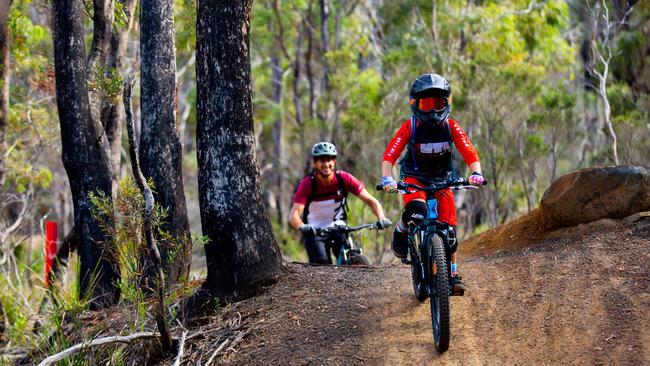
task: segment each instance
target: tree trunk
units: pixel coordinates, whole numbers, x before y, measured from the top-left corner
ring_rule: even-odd
[[[62,160],[68,176],[73,199],[75,234],[79,244],[78,252],[80,260],[80,298],[88,296],[91,300],[91,308],[96,309],[115,304],[119,297],[119,290],[114,286],[120,275],[109,260],[112,254],[110,248],[103,247],[105,235],[97,220],[91,215],[90,193],[103,194],[111,197],[111,184],[110,163],[105,148],[106,140],[102,138],[101,126],[91,118],[87,85],[83,38],[82,11],[82,3],[75,0],[58,0],[53,3],[54,51],[57,103],[59,115],[62,140]]]
[[[326,58],[327,53],[330,51],[329,42],[330,42],[329,27],[330,4],[330,0],[319,0],[320,4],[321,16],[321,54],[322,58],[321,59],[323,67],[323,76],[321,88],[322,95],[326,95],[329,90],[329,64]]]
[[[305,67],[306,75],[309,87],[309,106],[308,110],[311,121],[315,118],[316,110],[316,95],[314,75],[312,66],[312,62],[314,43],[313,25],[312,16],[313,18],[312,3],[310,0],[305,29],[307,33],[307,47],[305,55]]]
[[[169,285],[174,284],[179,278],[188,274],[191,256],[191,244],[182,173],[182,151],[176,123],[175,50],[175,38],[173,18],[173,0],[142,0],[140,9],[141,37],[141,95],[142,121],[140,141],[140,159],[144,176],[148,179],[153,179],[156,202],[169,211],[164,229],[170,233],[177,243],[171,243],[160,240],[164,271],[167,275]],[[153,281],[156,275],[150,260],[144,269],[147,276]]]
[[[275,194],[278,219],[284,228],[287,221],[285,218],[285,196],[286,187],[284,187],[284,166],[285,162],[284,151],[284,124],[282,100],[283,82],[283,72],[282,68],[276,47],[271,50],[271,66],[272,70],[271,89],[271,97],[274,104],[279,107],[280,111],[273,122],[272,132],[273,142],[273,177],[276,195]]]
[[[90,50],[88,53],[86,69],[88,82],[90,85],[96,81],[96,74],[104,68],[109,46],[111,42],[111,30],[113,25],[114,15],[114,8],[112,0],[93,0],[93,36]],[[102,91],[100,87],[96,86],[88,89],[90,106],[91,116],[94,121],[101,121],[102,96]],[[110,145],[106,145],[106,149],[110,149]],[[110,157],[110,150],[107,151]]]
[[[9,52],[8,15],[12,0],[0,0],[0,187],[4,186],[6,170],[5,154],[6,150],[6,133],[8,124],[9,102]]]
[[[273,235],[261,193],[260,176],[256,158],[251,91],[251,76],[249,46],[250,13],[252,1],[199,0],[197,22],[197,136],[199,175],[199,196],[203,233],[211,241],[205,246],[208,270],[208,276],[202,288],[223,299],[237,299],[253,295],[260,286],[272,281],[280,269],[281,256]]]
[[[500,198],[499,196],[502,183],[500,179],[500,166],[495,149],[496,143],[494,136],[494,130],[497,124],[496,121],[487,120],[485,122],[487,126],[486,131],[486,140],[488,148],[486,150],[489,163],[488,167],[489,175],[493,179],[491,184],[494,188],[489,191],[489,199],[484,202],[492,202],[492,207],[488,207],[489,217],[489,227],[496,227],[499,223],[499,204]]]
[[[533,203],[531,197],[530,190],[532,189],[527,178],[525,162],[527,161],[527,157],[524,148],[525,141],[524,140],[527,135],[527,127],[525,121],[524,121],[515,134],[515,138],[517,142],[517,157],[519,161],[519,171],[524,192],[526,200],[527,208],[527,212],[531,211],[533,207]]]
[[[612,160],[615,165],[619,165],[618,151],[617,142],[617,136],[614,130],[613,125],[611,119],[611,108],[609,100],[607,94],[607,77],[609,65],[608,63],[603,63],[603,67],[604,69],[598,90],[598,94],[603,104],[604,110],[604,117],[605,125],[607,128],[608,133],[612,141]]]
[[[306,151],[306,142],[304,136],[304,130],[305,130],[300,88],[300,81],[302,72],[301,69],[301,62],[302,48],[303,46],[305,33],[309,31],[307,29],[308,27],[307,22],[304,18],[297,32],[298,34],[296,39],[294,64],[293,66],[294,70],[293,89],[293,100],[295,111],[295,120],[299,127],[300,145],[300,151],[302,152]],[[284,219],[288,221],[288,217]]]
[[[111,39],[111,31],[113,24],[114,12],[113,1],[109,0],[93,0],[93,6],[94,10],[93,17],[93,35],[92,42],[87,61],[87,71],[90,79],[92,79],[94,75],[94,69],[98,63],[103,66]]]
[[[112,166],[113,180],[113,191],[117,192],[117,183],[120,177],[122,130],[121,120],[123,115],[123,111],[121,97],[114,100],[103,100],[101,119],[109,143]],[[123,57],[126,51],[130,32],[133,22],[136,0],[117,0],[122,4],[124,12],[126,16],[126,24],[122,27],[114,27],[111,38],[106,65],[108,70],[106,76],[113,77],[117,75],[111,74],[111,70],[118,74],[122,74]]]
[[[330,51],[330,38],[329,27],[330,5],[330,0],[319,0],[321,17],[320,29],[321,31],[321,37],[320,60],[322,67],[322,77],[320,85],[320,93],[318,97],[316,112],[317,117],[322,124],[321,135],[320,139],[323,140],[330,138],[331,140],[332,133],[328,133],[328,129],[327,122],[329,118],[329,111],[331,99],[330,86],[330,76],[329,63],[327,59],[327,56]],[[335,128],[333,125],[332,132]]]

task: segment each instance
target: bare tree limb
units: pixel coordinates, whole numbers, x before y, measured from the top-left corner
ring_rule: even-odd
[[[178,348],[179,350],[173,366],[180,366],[181,360],[183,356],[184,346],[184,345],[188,331],[186,329],[182,334],[179,344]]]
[[[537,0],[531,0],[528,5],[526,9],[509,11],[502,14],[497,18],[497,21],[499,21],[503,18],[510,15],[526,15],[531,13],[537,6]]]
[[[150,338],[154,338],[158,336],[158,334],[154,332],[142,332],[124,336],[113,336],[96,339],[88,343],[82,343],[78,344],[56,354],[50,356],[43,360],[38,366],[46,366],[58,361],[62,360],[71,355],[85,349],[98,346],[114,343],[129,343],[137,339]]]
[[[221,343],[221,344],[214,352],[208,360],[205,365],[205,366],[209,366],[213,360],[222,349],[228,344],[230,340],[228,339],[225,340],[225,341]]]
[[[612,142],[613,158],[614,165],[619,165],[617,138],[611,119],[611,106],[607,94],[607,81],[610,63],[612,59],[611,40],[614,34],[614,25],[610,19],[609,10],[605,1],[601,0],[592,8],[586,0],[586,6],[591,12],[593,23],[592,48],[591,46],[592,59],[590,63],[586,65],[586,69],[591,76],[597,79],[599,85],[595,86],[588,84],[587,85],[595,90],[600,99],[603,104],[605,124]],[[598,46],[598,37],[597,36],[599,20],[602,16],[603,27],[602,44],[603,52]],[[631,13],[633,7],[629,7],[622,19],[624,21],[627,16]],[[601,71],[596,68],[595,61],[598,60]],[[604,11],[601,13],[601,6]]]
[[[278,27],[278,32],[276,32],[276,39],[279,46],[283,54],[290,63],[291,61],[291,57],[285,46],[284,41],[284,28],[282,22],[278,1],[274,0],[271,5],[276,16]]]
[[[125,108],[128,138],[130,147],[130,152],[133,174],[140,190],[145,198],[144,219],[144,227],[148,248],[154,255],[153,261],[158,273],[159,307],[156,315],[156,319],[161,336],[161,342],[164,350],[171,350],[172,346],[172,341],[168,323],[167,322],[167,312],[165,308],[165,283],[161,257],[160,253],[154,239],[152,224],[152,216],[154,205],[154,199],[153,194],[144,177],[140,168],[134,133],[134,126],[131,99],[131,94],[135,79],[131,74],[124,83],[124,90],[123,101]]]
[[[349,9],[345,10],[344,9],[345,17],[347,17],[351,16],[353,12],[354,12],[361,1],[362,0],[356,0],[350,5]]]
[[[19,202],[23,205],[20,212],[14,221],[10,225],[0,232],[0,245],[3,245],[8,237],[10,235],[18,229],[21,225],[26,216],[27,212],[29,208],[29,194],[23,195]]]
[[[537,0],[531,0],[529,3],[527,8],[522,10],[515,10],[514,13],[516,15],[523,15],[531,13],[534,8],[536,5]]]

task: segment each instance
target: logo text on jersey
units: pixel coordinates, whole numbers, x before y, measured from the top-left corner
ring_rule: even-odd
[[[434,143],[426,143],[418,144],[418,152],[425,154],[440,154],[451,150],[449,142],[438,142]]]

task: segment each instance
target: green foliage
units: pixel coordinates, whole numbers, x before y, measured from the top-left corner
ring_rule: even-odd
[[[190,52],[195,50],[196,38],[196,13],[195,2],[188,0],[174,0],[174,5],[175,9],[174,15],[175,37],[177,52]]]
[[[379,113],[383,96],[381,76],[373,69],[360,70],[353,64],[345,69],[346,73],[336,73],[331,80],[332,86],[336,93],[343,101],[346,108],[341,115],[342,125],[348,130],[353,130],[367,127],[373,129],[378,125],[384,123],[384,117]],[[333,62],[334,67],[341,71],[341,66],[350,62],[348,57],[353,55],[343,55],[342,51],[332,52],[330,57]],[[358,121],[363,121],[363,124],[359,125]]]
[[[48,30],[44,27],[34,24],[27,15],[28,2],[20,1],[15,1],[10,10],[8,24],[11,40],[10,46],[12,59],[23,67],[38,68],[47,63],[46,59],[37,53],[31,51],[35,49],[40,49],[49,44],[51,37]]]
[[[42,278],[44,263],[42,251],[38,250],[42,245],[44,238],[37,236],[30,241],[22,240],[17,243],[9,243],[15,239],[10,237],[5,244],[16,249],[12,252],[2,254],[3,261],[0,267],[0,303],[4,317],[3,321],[7,326],[3,335],[5,343],[15,346],[37,347],[45,342],[57,342],[56,336],[48,340],[56,331],[56,321],[66,314],[74,316],[87,308],[88,300],[78,299],[78,283],[76,279],[72,280],[67,288],[63,288],[58,284],[47,289],[43,289]],[[40,316],[35,316],[44,295],[53,299],[52,306],[45,308],[45,313]],[[46,333],[39,336],[33,332],[36,320],[41,322]],[[27,250],[28,245],[32,245],[34,250]],[[73,259],[72,268],[76,267]]]
[[[25,344],[28,338],[29,324],[29,315],[22,298],[20,295],[15,293],[16,290],[14,285],[10,283],[11,279],[6,275],[0,277],[0,300],[9,326],[6,330],[6,337],[17,344]]]
[[[137,310],[134,324],[142,324],[146,318],[146,309],[145,294],[142,288],[142,273],[141,266],[143,262],[142,256],[147,252],[146,242],[143,229],[144,217],[144,198],[135,183],[128,177],[120,180],[115,201],[103,193],[90,195],[93,216],[97,219],[107,235],[107,242],[103,244],[105,254],[111,258],[113,263],[119,263],[120,278],[118,285],[122,294],[122,301],[135,304]],[[160,242],[170,242],[172,236],[163,230],[162,226],[168,212],[156,204],[152,216],[152,226],[157,231]],[[150,187],[154,185],[149,182]]]
[[[634,102],[634,98],[629,86],[623,83],[616,83],[609,86],[607,90],[607,95],[610,103],[612,116],[615,118],[621,115],[625,115],[630,113],[639,112]]]
[[[614,45],[614,54],[623,57],[614,57],[612,64],[612,72],[623,79],[633,77],[634,70],[638,70],[644,61],[645,57],[642,52],[648,41],[641,30],[636,31],[624,31],[619,34]]]
[[[113,27],[114,29],[118,28],[122,28],[126,27],[127,23],[127,16],[124,10],[124,3],[119,1],[115,1],[114,4],[114,22]]]
[[[307,262],[307,257],[300,234],[296,232],[288,232],[283,230],[280,223],[275,219],[272,223],[276,239],[281,250],[284,255],[294,261]]]
[[[89,88],[99,91],[104,99],[112,104],[118,104],[122,97],[122,91],[124,80],[115,68],[106,68],[100,64],[97,64],[94,71],[95,77],[93,81],[89,84]]]
[[[5,185],[15,187],[15,191],[18,193],[24,193],[30,184],[34,185],[37,188],[47,189],[51,183],[53,178],[50,170],[46,168],[41,168],[36,171],[36,169],[29,165],[9,164],[10,168],[6,177]]]

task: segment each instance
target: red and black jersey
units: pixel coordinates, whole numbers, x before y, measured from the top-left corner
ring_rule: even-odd
[[[468,166],[480,160],[464,130],[451,118],[447,121],[436,126],[422,123],[414,118],[404,122],[388,145],[384,155],[384,160],[395,164],[403,149],[408,146],[406,154],[400,161],[401,168],[400,172],[402,177],[412,176],[426,181],[433,178],[446,178],[452,171],[452,145],[457,148]],[[415,134],[413,135],[413,126],[415,126]]]

